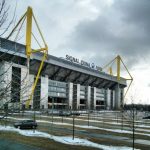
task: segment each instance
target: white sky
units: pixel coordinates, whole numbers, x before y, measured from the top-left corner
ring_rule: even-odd
[[[136,51],[136,47],[137,45],[135,37],[139,36],[137,32],[140,26],[136,26],[136,22],[131,21],[127,18],[123,17],[130,12],[125,11],[122,13],[115,12],[120,10],[118,9],[118,5],[123,8],[127,8],[130,7],[130,2],[122,0],[126,6],[122,6],[122,4],[117,4],[121,1],[115,0],[48,0],[17,0],[17,19],[25,12],[28,6],[31,6],[37,19],[47,43],[49,48],[49,54],[59,57],[65,57],[66,53],[77,58],[85,60],[91,63],[93,62],[98,65],[102,66],[109,61],[118,54],[122,56],[124,61],[127,62],[130,71],[134,79],[131,89],[127,97],[128,98],[127,102],[129,103],[132,95],[134,98],[134,102],[137,103],[150,104],[150,99],[149,95],[150,87],[150,68],[149,49],[145,52],[141,50]],[[113,37],[118,37],[119,41],[117,40],[109,39],[110,33],[113,33]],[[149,37],[147,37],[141,33],[145,33],[144,26],[140,33],[147,41]],[[119,45],[125,38],[125,42],[129,42],[125,46]],[[15,4],[15,0],[10,2],[13,10]],[[104,29],[108,29],[107,24],[109,24],[109,32],[103,33]],[[89,40],[88,34],[93,35],[92,40]],[[95,41],[94,39],[96,36],[100,39],[100,47],[96,37]],[[129,25],[124,23],[126,22],[130,21]],[[104,37],[107,33],[109,37]],[[115,50],[116,48],[121,50],[119,51]],[[130,13],[134,14],[134,10]],[[135,57],[133,53],[137,53]],[[108,45],[114,45],[111,47]],[[149,44],[147,47],[150,48]],[[131,6],[135,4],[131,4]]]

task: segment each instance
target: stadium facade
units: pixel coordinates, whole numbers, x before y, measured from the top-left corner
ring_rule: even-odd
[[[66,55],[66,58],[60,58],[49,55],[47,60],[46,60],[42,69],[40,78],[36,87],[30,106],[31,109],[48,109],[52,108],[59,109],[86,110],[92,110],[113,109],[117,110],[121,108],[123,101],[124,88],[126,87],[126,80],[122,78],[118,81],[116,76],[113,76],[102,72],[100,67],[94,65],[78,59],[68,55]],[[0,78],[1,86],[0,84],[1,92],[0,91],[1,99],[0,104],[2,108],[5,105],[24,108],[25,104],[28,99],[33,84],[37,73],[42,55],[35,53],[30,60],[30,65],[28,69],[27,64],[27,59],[25,53],[25,46],[21,44],[4,39],[0,37]]]

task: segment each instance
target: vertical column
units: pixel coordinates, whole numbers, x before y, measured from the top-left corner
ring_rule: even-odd
[[[4,96],[2,96],[0,102],[0,106],[4,106],[5,103],[9,101],[10,103],[11,101],[11,88],[12,72],[12,67],[10,63],[2,61],[0,64],[0,94]]]
[[[80,109],[80,84],[77,84],[77,109]]]
[[[118,83],[115,87],[115,109],[120,109],[120,101],[121,103],[120,98],[121,97],[120,94],[120,92],[121,94],[119,85]]]
[[[115,97],[116,95],[115,96],[115,92],[116,91],[112,90],[113,94],[113,105],[112,109],[115,109],[115,105],[116,101]]]
[[[122,108],[124,105],[124,89],[122,87],[120,94],[120,100],[121,102],[120,107]]]
[[[48,76],[44,76],[46,77],[41,77],[41,97],[40,104],[40,108],[44,109],[48,109]]]
[[[113,107],[114,99],[113,90],[111,88],[110,93],[110,108],[112,111]]]
[[[2,95],[4,94],[5,84],[4,79],[4,75],[3,75],[5,70],[4,69],[4,63],[2,60],[0,63],[0,95]],[[2,96],[0,102],[0,106],[3,106],[4,104],[4,97]]]
[[[21,89],[20,102],[20,106],[21,108],[26,106],[25,105],[25,104],[29,97],[29,93],[30,95],[29,90],[29,86],[30,88],[29,82],[29,78],[28,71],[27,67],[23,66],[21,68]]]
[[[96,110],[96,87],[94,87],[94,98],[93,100],[94,108],[92,108]]]
[[[28,83],[29,89],[29,96],[30,96],[33,84],[34,84],[34,75],[30,74],[29,75],[29,79]],[[32,110],[33,108],[33,95],[31,101],[29,105],[31,105]],[[28,96],[28,98],[29,98],[29,97]]]
[[[106,96],[107,98],[106,102],[107,101],[106,105],[107,103],[106,108],[108,110],[112,109],[111,108],[111,92],[108,88],[106,94],[108,95]]]
[[[8,96],[4,96],[4,99],[3,104],[5,104],[7,102],[11,102],[11,88],[12,74],[12,63],[4,62],[4,84],[5,92],[8,92],[3,94],[7,95]],[[10,105],[10,108],[12,104],[10,103],[8,103],[8,108]]]
[[[72,109],[73,107],[73,83],[68,83],[68,99],[69,109]]]
[[[89,111],[91,108],[91,86],[87,86],[87,91],[86,89],[87,97],[87,106],[86,106]]]

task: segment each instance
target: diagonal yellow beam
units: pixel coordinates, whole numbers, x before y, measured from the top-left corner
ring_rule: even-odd
[[[47,57],[47,53],[45,51],[44,54],[42,58],[42,59],[38,72],[34,83],[32,87],[32,90],[30,96],[28,101],[27,99],[26,106],[28,108],[32,99],[35,89],[36,86],[41,72],[44,62],[45,61]]]
[[[26,30],[26,54],[28,58],[31,56],[31,42],[32,28],[32,18],[33,14],[32,9],[31,7],[28,7],[27,11],[26,15],[27,13],[27,17]]]

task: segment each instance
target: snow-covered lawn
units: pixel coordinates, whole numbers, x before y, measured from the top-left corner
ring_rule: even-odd
[[[103,122],[108,124],[121,125],[123,124],[121,123],[115,121],[118,121],[116,120],[121,121],[121,119],[109,119],[114,121],[116,122],[112,122],[111,120],[111,122],[99,120],[88,119],[90,120],[79,118],[75,118],[75,120],[83,121],[88,122],[86,121],[98,123],[103,123]],[[145,128],[150,128],[150,125],[146,124],[148,125],[135,125],[135,126],[140,127],[144,127],[145,126]],[[52,118],[49,116],[41,115],[41,117],[46,118]],[[56,116],[53,116],[53,118],[59,119],[63,117]],[[125,122],[129,122],[126,120],[124,121],[124,125],[127,125],[128,127],[129,123],[125,123]],[[72,118],[65,118],[64,116],[64,119],[68,120],[72,120]],[[138,123],[144,123],[141,121],[134,121]],[[103,119],[102,117],[101,119]]]
[[[87,129],[96,129],[108,131],[118,133],[125,133],[132,134],[132,131],[125,130],[115,129],[110,129],[97,127],[93,126],[79,125],[75,125],[75,127],[77,127]],[[72,126],[72,124],[68,123],[57,122],[53,122],[44,120],[36,120],[37,122],[42,123],[52,123],[56,125]],[[140,131],[149,132],[147,133],[143,133],[135,132],[135,134],[142,135],[150,136],[150,131],[143,129],[136,129],[136,131]],[[22,118],[8,117],[9,119],[20,120],[26,120],[30,118]],[[111,123],[114,124],[118,124],[116,123]],[[141,126],[144,127],[145,127],[145,125]],[[142,125],[137,125],[140,126]],[[149,127],[150,129],[150,126]]]
[[[17,132],[22,135],[26,136],[35,137],[41,137],[51,139],[57,142],[64,143],[64,144],[84,146],[99,148],[105,150],[132,150],[132,148],[124,146],[109,146],[95,143],[90,141],[86,139],[76,138],[73,140],[72,137],[66,136],[54,136],[44,132],[37,131],[33,132],[32,130],[23,130],[17,129],[13,127],[8,126],[6,127],[0,125],[0,131],[8,131]]]

